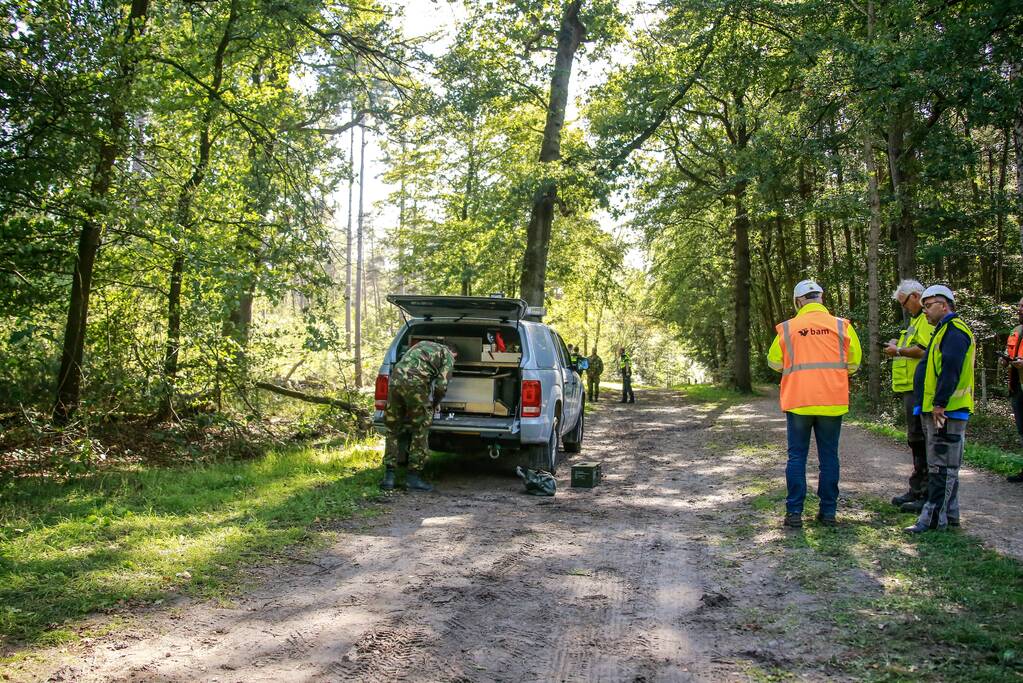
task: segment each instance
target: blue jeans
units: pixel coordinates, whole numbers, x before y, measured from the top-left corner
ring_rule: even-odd
[[[838,453],[842,416],[801,415],[786,411],[787,424],[788,458],[786,473],[787,490],[786,509],[788,513],[802,514],[807,491],[806,466],[812,429],[816,440],[820,467],[817,495],[820,499],[820,513],[824,516],[832,516],[836,514],[839,491],[839,457]]]

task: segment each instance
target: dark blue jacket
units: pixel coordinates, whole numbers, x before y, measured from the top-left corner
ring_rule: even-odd
[[[958,384],[970,345],[970,337],[959,328],[950,325],[940,343],[942,369],[937,381],[933,405],[945,407]],[[918,413],[922,402],[925,372],[933,343],[939,332],[952,318],[959,317],[957,313],[951,312],[943,318],[935,328],[931,338],[931,342],[916,369],[914,377],[914,392],[916,411]]]

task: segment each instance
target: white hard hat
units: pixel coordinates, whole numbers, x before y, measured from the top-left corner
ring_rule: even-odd
[[[803,297],[812,292],[821,293],[824,291],[821,286],[812,280],[803,280],[795,285],[793,292],[793,298]]]
[[[947,287],[943,285],[933,285],[924,290],[921,296],[921,302],[925,301],[929,298],[935,296],[941,296],[954,303],[955,299],[952,291]]]

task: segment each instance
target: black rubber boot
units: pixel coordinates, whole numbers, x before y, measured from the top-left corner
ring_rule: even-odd
[[[904,504],[913,502],[919,499],[919,496],[914,491],[910,490],[903,494],[892,498],[890,503],[896,507],[900,507]]]
[[[409,491],[426,492],[434,491],[434,487],[429,483],[420,477],[419,472],[410,471],[406,478],[406,486]]]
[[[909,444],[912,453],[914,470],[910,478],[910,489],[918,499],[926,498],[928,494],[928,472],[926,452],[926,443],[922,442],[913,442]]]
[[[385,469],[385,474],[378,487],[384,490],[393,490],[395,487],[395,470],[392,466]]]
[[[921,512],[926,501],[923,499],[917,499],[902,504],[899,509],[903,512],[921,513]]]

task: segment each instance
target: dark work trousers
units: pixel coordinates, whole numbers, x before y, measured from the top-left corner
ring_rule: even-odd
[[[928,494],[928,486],[927,482],[928,472],[926,449],[926,440],[921,420],[921,415],[913,415],[915,400],[914,393],[910,391],[901,393],[904,410],[907,432],[907,442],[912,452],[913,470],[909,480],[910,490],[915,498],[919,500],[925,499]]]
[[[589,400],[595,402],[599,401],[600,379],[600,375],[592,376],[587,375],[587,380]]]
[[[941,430],[936,429],[932,413],[923,413],[920,418],[926,435],[928,468],[928,495],[917,523],[933,529],[946,529],[950,519],[958,521],[960,515],[959,504],[959,474],[965,443],[965,433],[967,421],[949,418]]]
[[[1015,419],[1016,427],[1022,443],[1023,443],[1023,390],[1020,390],[1011,396],[1011,405],[1013,414]]]
[[[626,403],[624,402],[635,403],[635,396],[632,388],[631,379],[631,373],[623,374],[622,398],[621,402]]]

